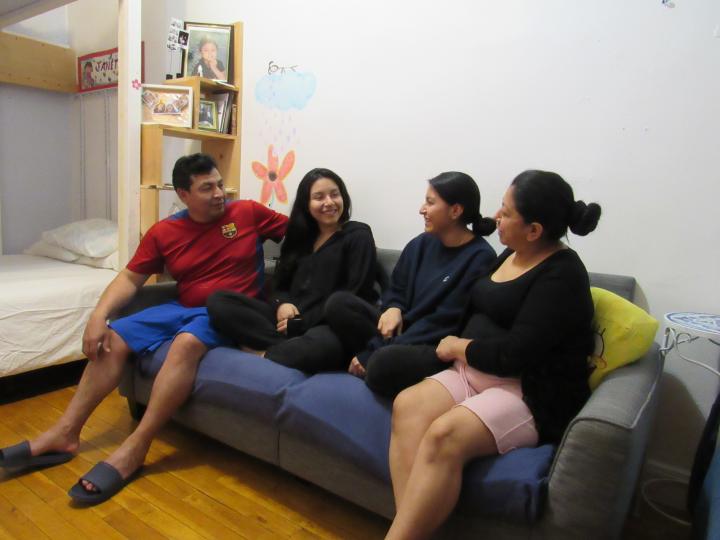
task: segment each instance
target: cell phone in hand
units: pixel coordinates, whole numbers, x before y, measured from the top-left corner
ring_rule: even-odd
[[[287,320],[287,337],[290,338],[299,336],[304,333],[304,322],[302,316],[297,316]]]

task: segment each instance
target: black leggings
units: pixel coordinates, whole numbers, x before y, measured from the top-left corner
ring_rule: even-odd
[[[397,345],[389,344],[374,351],[369,358],[366,367],[365,382],[372,390],[387,397],[393,397],[404,389],[421,381],[425,378],[448,368],[450,364],[443,362],[437,358],[435,345]],[[325,305],[325,319],[341,343],[345,353],[345,369],[353,357],[364,350],[369,340],[378,335],[377,327],[380,311],[370,304],[350,293],[342,291],[331,294]]]
[[[209,297],[207,303],[208,315],[213,326],[221,333],[232,340],[237,347],[246,346],[253,349],[266,351],[266,357],[285,366],[310,373],[346,369],[347,364],[341,343],[327,325],[322,325],[311,328],[304,335],[288,339],[285,335],[278,332],[276,328],[276,315],[274,309],[265,302],[240,294],[227,291],[218,291]]]

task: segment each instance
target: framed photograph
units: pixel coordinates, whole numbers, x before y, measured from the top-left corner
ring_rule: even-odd
[[[217,106],[215,102],[210,100],[202,99],[199,102],[198,129],[217,131],[218,127],[218,121]]]
[[[180,127],[192,127],[192,114],[193,92],[192,87],[162,85],[142,85],[142,123],[151,124],[162,124]]]
[[[88,54],[77,58],[77,68],[78,92],[81,93],[110,88],[117,87],[118,81],[118,48],[115,48]],[[144,81],[144,41],[141,44],[141,81]]]
[[[230,71],[232,58],[233,34],[233,27],[229,25],[221,25],[185,22],[185,30],[188,34],[187,48],[183,50],[183,76],[190,76],[199,75],[206,78],[228,83],[231,75]]]

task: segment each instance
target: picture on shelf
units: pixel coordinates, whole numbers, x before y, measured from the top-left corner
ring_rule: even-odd
[[[217,131],[218,125],[218,120],[217,107],[215,102],[210,100],[201,99],[199,102],[199,106],[198,129]]]
[[[151,124],[162,124],[180,127],[192,127],[192,102],[193,96],[191,87],[159,85],[142,85],[142,123]]]
[[[188,34],[187,50],[183,50],[183,76],[191,76],[195,75],[227,83],[230,79],[230,70],[233,27],[229,25],[221,25],[186,22],[185,29]]]

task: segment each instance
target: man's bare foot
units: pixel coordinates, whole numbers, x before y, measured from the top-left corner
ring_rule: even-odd
[[[51,452],[69,452],[75,454],[79,447],[79,434],[66,427],[55,425],[32,441],[30,441],[31,455],[36,456]]]
[[[128,437],[120,447],[107,458],[103,461],[116,469],[123,479],[126,479],[142,466],[146,455],[149,448],[135,443]],[[95,486],[90,482],[81,479],[82,486],[89,492],[95,491]]]

